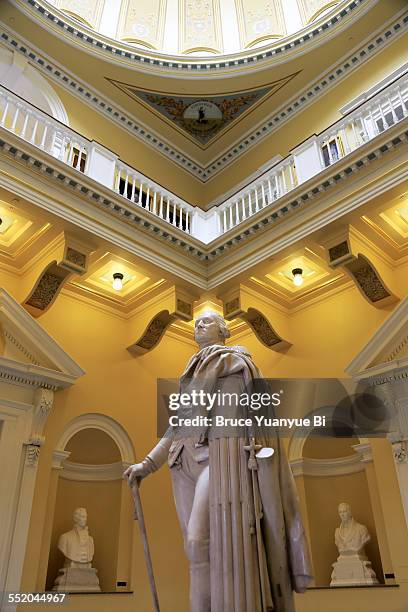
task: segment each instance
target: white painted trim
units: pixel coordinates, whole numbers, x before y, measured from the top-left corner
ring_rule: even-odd
[[[104,481],[121,480],[123,477],[123,473],[129,463],[120,461],[119,462],[104,464],[84,464],[73,462],[66,460],[63,465],[60,477],[68,480],[81,481]]]
[[[390,315],[361,351],[354,358],[344,371],[353,378],[367,378],[391,372],[394,370],[408,366],[408,358],[390,360],[375,366],[370,367],[371,363],[385,350],[386,346],[391,344],[393,339],[397,339],[401,331],[408,322],[408,295],[398,304]]]
[[[290,463],[294,476],[304,475],[325,477],[328,476],[337,476],[350,474],[364,471],[365,466],[358,454],[332,459],[316,459],[304,457],[302,458],[290,461]]]
[[[73,419],[65,428],[56,446],[55,451],[65,451],[66,446],[70,439],[77,433],[85,429],[94,428],[102,430],[114,440],[118,447],[121,455],[122,462],[126,462],[132,464],[135,462],[135,454],[132,442],[125,430],[116,420],[106,415],[98,413],[87,413]]]
[[[45,382],[56,387],[65,387],[73,383],[78,377],[82,376],[85,372],[36,321],[6,290],[0,287],[0,320],[4,327],[10,329],[15,337],[31,352],[42,355],[53,365],[53,369],[43,367],[32,364],[19,363],[11,359],[0,358],[0,370],[8,374],[26,375],[29,380]]]
[[[375,85],[344,105],[344,106],[339,109],[339,112],[343,115],[347,114],[373,96],[402,76],[408,71],[408,62],[406,62],[383,79]]]

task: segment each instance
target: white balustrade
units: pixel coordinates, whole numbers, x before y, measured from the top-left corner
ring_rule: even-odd
[[[318,136],[314,135],[292,150],[290,155],[276,164],[224,202],[206,212],[192,206],[136,170],[122,162],[113,152],[94,141],[87,140],[69,128],[3,87],[0,87],[0,127],[13,133],[127,199],[131,204],[144,210],[207,244],[219,236],[255,215],[301,184],[337,162],[403,119],[408,116],[408,76],[404,74],[354,109]]]

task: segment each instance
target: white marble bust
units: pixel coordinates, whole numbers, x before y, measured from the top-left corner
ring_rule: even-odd
[[[335,529],[335,543],[339,552],[338,560],[333,564],[333,571],[331,577],[331,586],[345,586],[368,585],[378,584],[378,580],[369,560],[365,554],[364,547],[370,540],[370,536],[368,532],[367,527],[359,523],[353,518],[350,505],[344,502],[339,504],[338,511],[341,521],[341,525]]]
[[[352,515],[350,505],[347,503],[340,503],[338,509],[339,516],[341,520],[341,524],[335,531],[335,542],[340,554],[363,554],[365,545],[370,541],[370,536],[366,527],[355,520]]]
[[[70,566],[74,565],[81,566],[86,566],[90,567],[94,554],[94,543],[93,539],[89,534],[87,523],[87,509],[79,507],[73,512],[73,528],[59,537],[58,547],[65,557],[65,566]]]

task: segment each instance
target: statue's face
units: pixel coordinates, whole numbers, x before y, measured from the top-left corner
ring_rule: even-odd
[[[73,516],[74,524],[77,525],[82,528],[86,526],[87,522],[87,513],[85,509],[77,509],[76,511],[75,509]]]
[[[340,504],[338,510],[341,521],[345,522],[352,518],[350,506],[346,504]]]
[[[194,332],[195,341],[200,345],[211,345],[223,342],[223,338],[220,332],[219,324],[216,317],[210,314],[204,314],[195,319],[195,334]]]

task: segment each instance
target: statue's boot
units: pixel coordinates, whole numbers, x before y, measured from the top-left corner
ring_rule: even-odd
[[[190,612],[210,612],[211,608],[210,566],[209,559],[209,540],[188,540],[187,549],[190,567]]]

